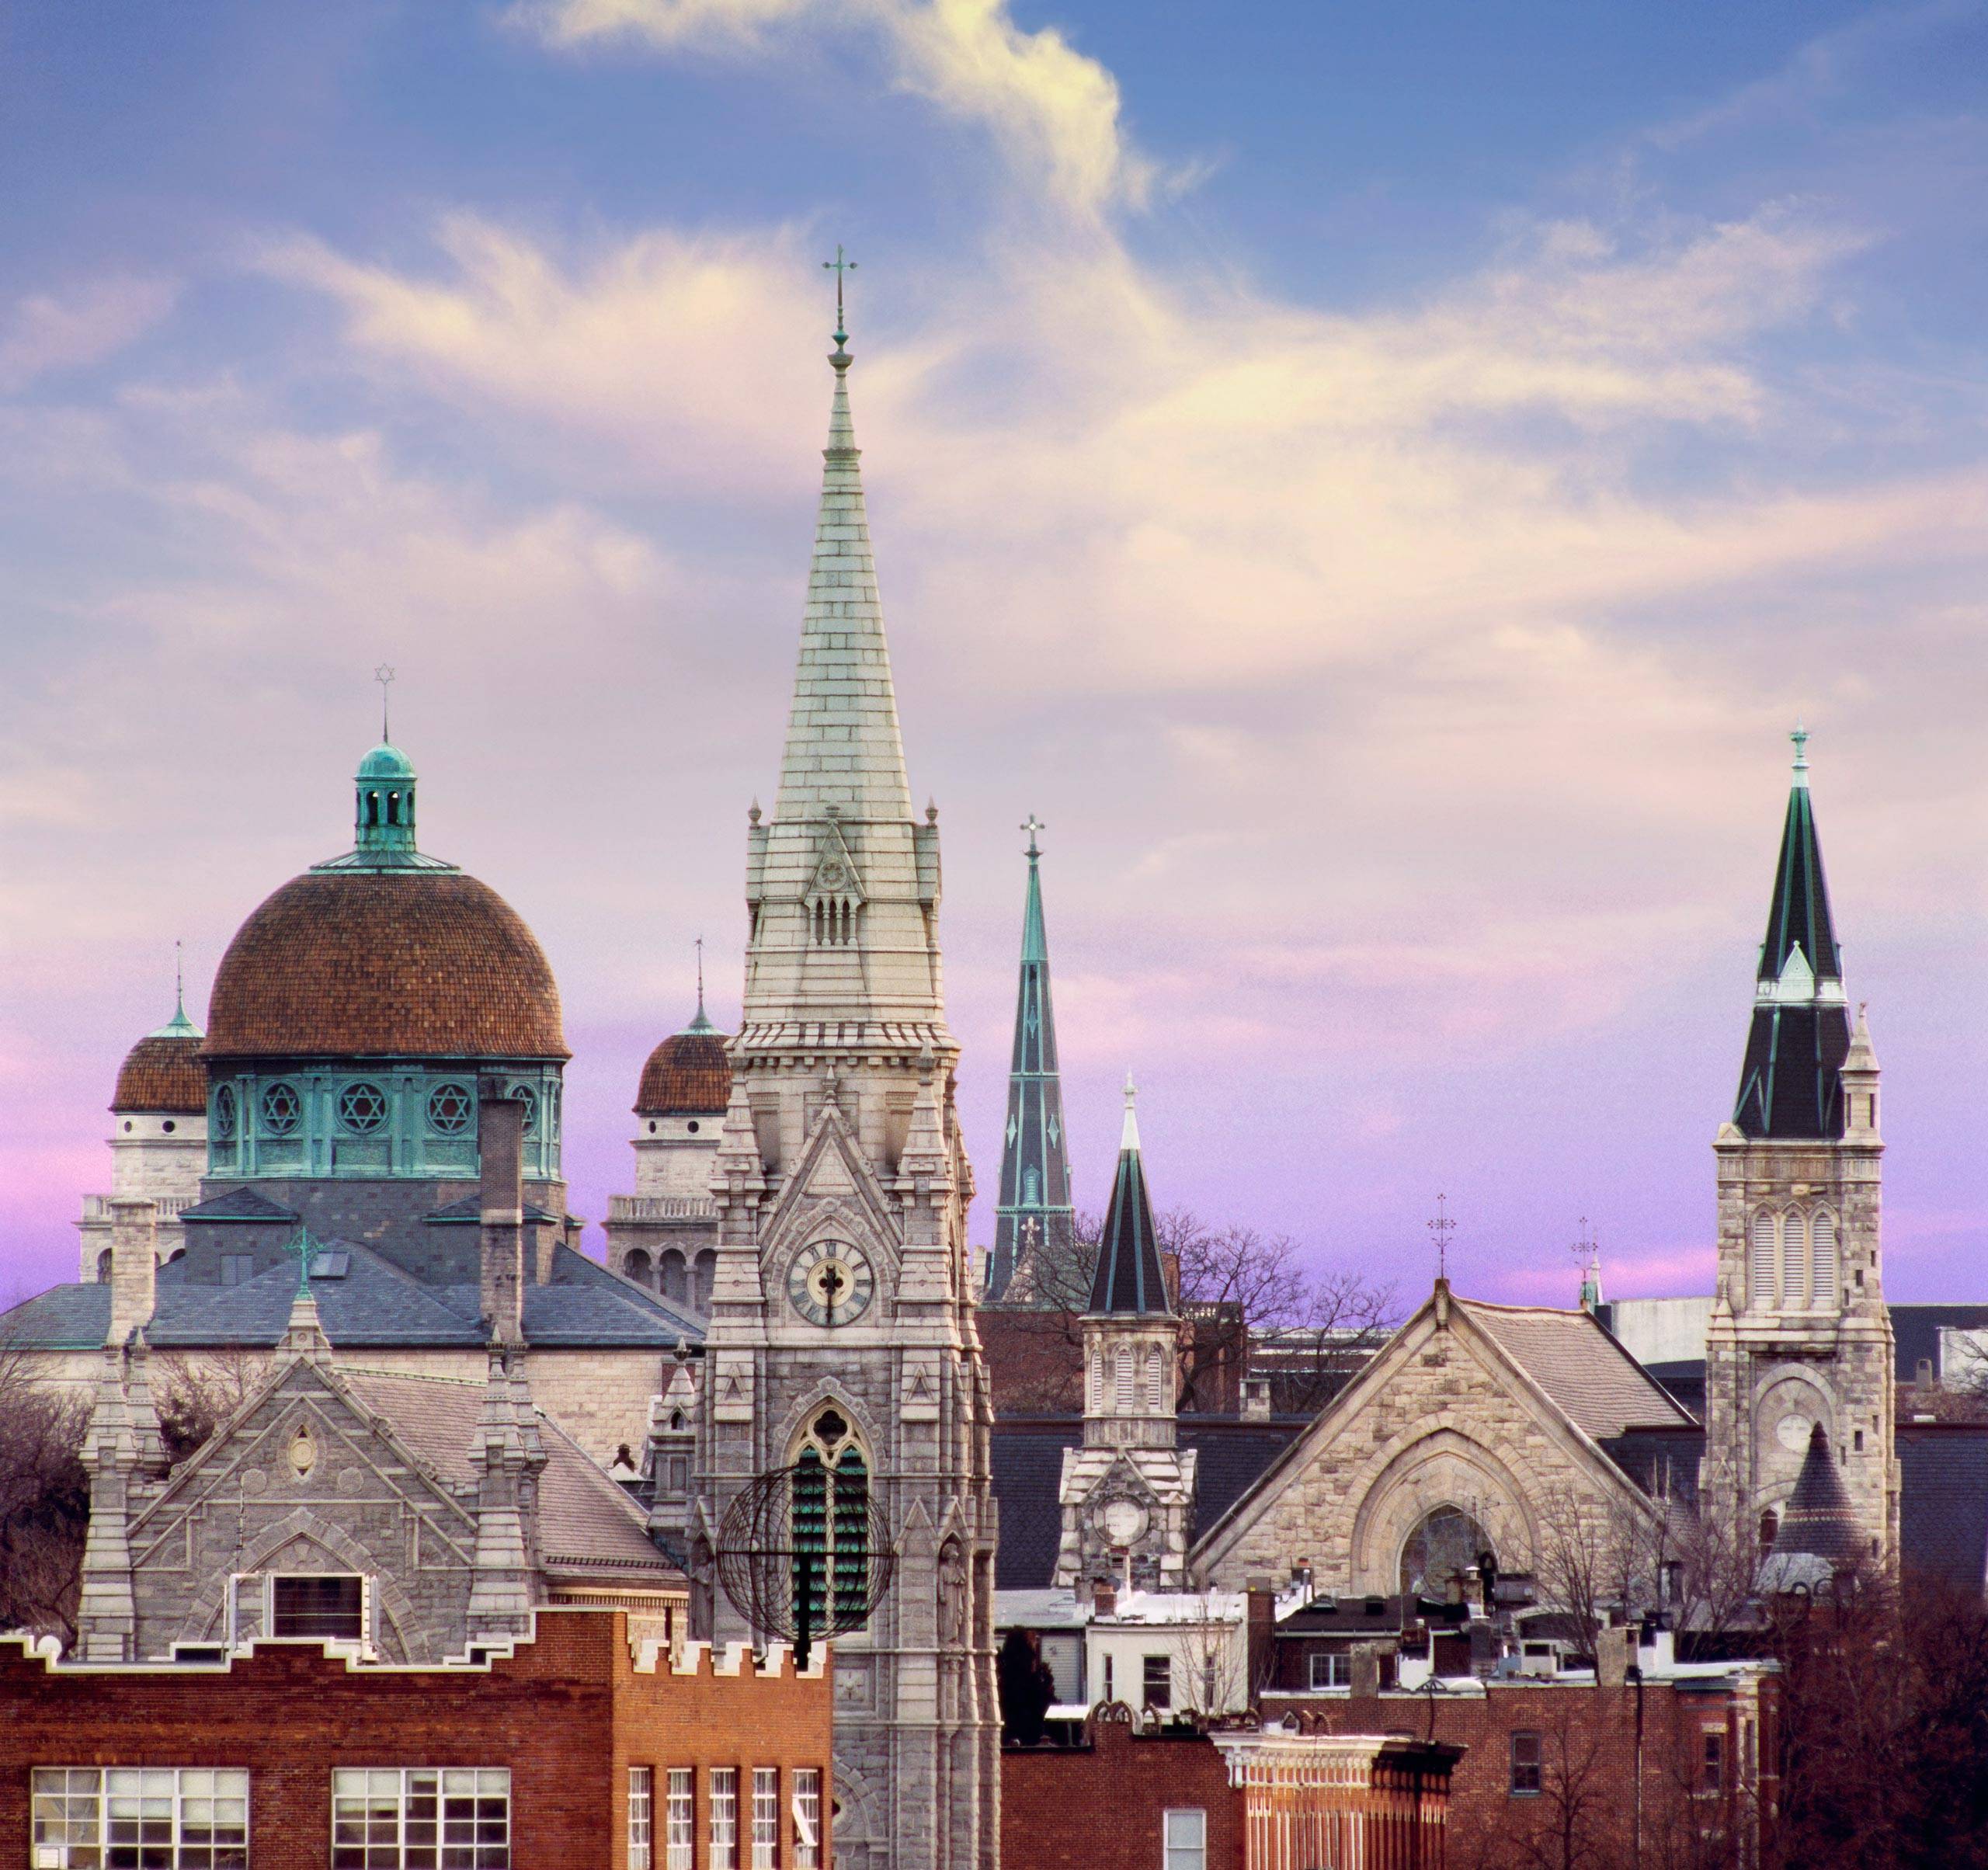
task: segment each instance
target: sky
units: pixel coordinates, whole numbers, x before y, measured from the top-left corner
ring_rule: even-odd
[[[422,843],[495,886],[533,926],[561,982],[569,1044],[566,1159],[575,1210],[596,1223],[632,1178],[631,1098],[645,1052],[689,1015],[702,934],[714,1018],[737,1012],[746,808],[774,785],[828,408],[832,252],[850,250],[853,400],[914,794],[941,807],[947,982],[968,1142],[985,1191],[995,1185],[1030,812],[1044,820],[1044,886],[1078,1203],[1102,1204],[1128,1067],[1157,1201],[1298,1239],[1313,1263],[1420,1291],[1434,1270],[1426,1222],[1445,1195],[1458,1287],[1485,1297],[1569,1304],[1584,1220],[1612,1296],[1711,1289],[1714,1132],[1731,1107],[1799,718],[1849,975],[1885,1067],[1886,1290],[1900,1299],[1988,1298],[1979,1140],[1988,793],[1978,748],[1988,652],[1988,4],[1289,5],[1284,0],[388,0],[99,9],[19,0],[0,17],[0,645],[5,662],[0,1290],[73,1277],[79,1197],[108,1187],[106,1099],[123,1050],[169,1013],[179,938],[195,1017],[233,930],[283,879],[349,844],[351,770],[377,729],[377,663],[394,666],[394,735],[421,770]]]

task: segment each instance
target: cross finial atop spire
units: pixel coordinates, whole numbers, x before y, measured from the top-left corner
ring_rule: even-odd
[[[376,666],[373,679],[382,687],[382,721],[381,739],[383,743],[391,742],[389,702],[391,686],[397,676],[394,667],[383,663]]]
[[[1795,785],[1806,787],[1809,765],[1806,749],[1809,732],[1799,719],[1789,737],[1795,747],[1793,768]]]
[[[1026,854],[1033,860],[1038,857],[1040,853],[1037,841],[1037,834],[1048,828],[1031,812],[1020,827],[1028,835],[1029,843]]]
[[[1427,1224],[1438,1250],[1438,1280],[1447,1280],[1447,1252],[1450,1238],[1458,1224],[1447,1215],[1445,1194],[1439,1193],[1436,1198],[1437,1214]]]
[[[846,321],[844,301],[844,276],[846,273],[857,269],[857,262],[846,259],[843,245],[838,242],[835,259],[822,262],[823,268],[834,272],[836,276],[836,325],[833,335],[836,346],[838,367],[843,367],[847,362]]]

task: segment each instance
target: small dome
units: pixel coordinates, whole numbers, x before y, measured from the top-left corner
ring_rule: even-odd
[[[690,1027],[665,1038],[651,1054],[642,1071],[634,1111],[640,1116],[653,1117],[676,1114],[722,1115],[728,1104],[732,1074],[724,1036],[704,1019],[701,1010]]]
[[[410,759],[403,752],[390,744],[383,742],[367,753],[360,763],[356,777],[360,782],[383,780],[412,780],[416,777]]]
[[[565,1058],[558,987],[543,952],[523,920],[488,886],[452,868],[395,870],[318,868],[290,881],[252,912],[231,941],[214,978],[203,1055]]]
[[[206,1113],[207,1078],[200,1059],[201,1034],[189,1024],[183,1033],[155,1032],[140,1040],[127,1054],[118,1072],[110,1110],[114,1112],[199,1115]]]

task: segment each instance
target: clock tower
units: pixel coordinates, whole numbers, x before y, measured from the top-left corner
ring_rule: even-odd
[[[964,1224],[973,1187],[954,1104],[958,1048],[945,1022],[937,924],[941,881],[937,808],[912,808],[851,421],[846,336],[837,331],[829,444],[784,761],[772,814],[752,808],[747,846],[748,958],[742,1027],[731,1044],[732,1093],[712,1175],[719,1236],[703,1389],[695,1563],[705,1577],[729,1501],[759,1472],[820,1462],[837,1499],[872,1493],[897,1545],[895,1580],[865,1628],[835,1641],[835,1858],[850,1870],[993,1870],[997,1853],[999,1762],[992,1618],[995,1521],[988,1477],[991,1403],[974,1317]],[[819,1529],[828,1572],[862,1558],[836,1542],[861,1538],[864,1514],[828,1511]],[[753,1636],[720,1595],[709,1606],[718,1640]]]
[[[1188,1533],[1196,1491],[1197,1453],[1178,1448],[1176,1406],[1180,1323],[1171,1302],[1155,1230],[1135,1111],[1135,1090],[1128,1078],[1121,1147],[1083,1330],[1086,1396],[1083,1443],[1065,1451],[1059,1493],[1063,1528],[1053,1582],[1064,1588],[1127,1577],[1135,1588],[1172,1590],[1186,1588]]]

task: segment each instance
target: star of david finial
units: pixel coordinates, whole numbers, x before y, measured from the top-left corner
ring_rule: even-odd
[[[382,742],[390,742],[389,707],[391,686],[396,678],[396,670],[391,666],[383,663],[376,666],[373,679],[382,686]]]
[[[1020,827],[1028,836],[1029,843],[1026,854],[1033,860],[1040,856],[1037,835],[1048,827],[1037,819],[1032,812]]]

